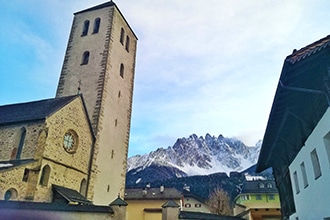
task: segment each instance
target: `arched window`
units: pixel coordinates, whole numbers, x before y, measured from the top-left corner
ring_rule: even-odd
[[[89,20],[85,20],[83,24],[83,26],[82,35],[80,36],[84,36],[88,34],[89,25],[90,21]]]
[[[82,62],[81,65],[84,65],[88,64],[89,60],[90,52],[89,51],[85,51],[83,54],[82,58]]]
[[[122,63],[120,66],[120,75],[123,79],[124,77],[124,66]]]
[[[259,183],[259,188],[265,188],[265,187],[264,183]]]
[[[129,48],[130,40],[129,36],[126,36],[126,41],[125,48],[127,51],[128,52],[129,52]]]
[[[19,131],[17,137],[16,142],[11,154],[11,158],[9,159],[13,160],[16,159],[20,159],[24,144],[26,134],[26,130],[23,126]]]
[[[9,200],[13,200],[17,199],[17,194],[18,196],[17,190],[13,188],[10,189],[6,191],[4,196],[4,200],[8,201]]]
[[[39,184],[45,186],[49,185],[48,184],[49,179],[50,175],[50,169],[49,165],[45,165],[42,170]]]
[[[85,178],[83,178],[80,185],[80,194],[81,194],[86,197],[87,186],[87,182]]]
[[[120,42],[123,46],[124,44],[124,40],[125,32],[123,28],[121,28],[120,38]]]
[[[17,152],[16,157],[16,159],[20,159],[21,158],[21,154],[22,152],[25,139],[26,134],[26,130],[23,126],[23,128],[21,128],[20,135],[20,139]]]
[[[96,18],[94,21],[93,34],[98,33],[99,32],[100,24],[101,19],[100,18]]]

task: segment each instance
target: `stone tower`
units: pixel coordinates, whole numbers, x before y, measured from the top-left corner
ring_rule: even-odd
[[[88,185],[88,199],[93,200],[94,204],[107,205],[112,201],[117,198],[119,193],[123,198],[124,193],[128,145],[130,130],[131,113],[134,78],[137,38],[134,33],[114,2],[110,1],[103,4],[75,13],[62,69],[56,93],[56,97],[68,96],[73,94],[82,93],[94,133],[96,138],[92,154],[92,171]]]

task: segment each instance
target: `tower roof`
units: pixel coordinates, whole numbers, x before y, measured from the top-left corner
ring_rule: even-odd
[[[112,0],[110,1],[109,1],[105,3],[103,3],[99,5],[97,5],[87,9],[74,13],[74,14],[78,14],[81,13],[95,10],[100,9],[107,7],[116,6],[116,5]]]

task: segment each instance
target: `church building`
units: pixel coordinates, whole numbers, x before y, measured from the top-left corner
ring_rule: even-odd
[[[6,200],[28,204],[60,203],[85,205],[107,211],[113,214],[113,209],[108,209],[110,203],[115,201],[121,206],[125,206],[123,201],[118,203],[118,199],[123,198],[124,192],[132,106],[137,38],[133,31],[114,2],[110,1],[75,13],[56,93],[56,97],[37,101],[0,106],[0,200]],[[0,201],[2,207],[7,206],[4,201]]]

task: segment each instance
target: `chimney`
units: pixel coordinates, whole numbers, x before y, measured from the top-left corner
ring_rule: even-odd
[[[164,186],[162,184],[160,187],[160,193],[163,193],[164,191]]]

